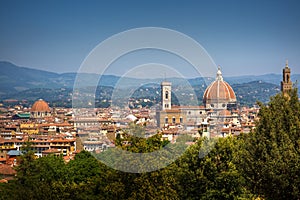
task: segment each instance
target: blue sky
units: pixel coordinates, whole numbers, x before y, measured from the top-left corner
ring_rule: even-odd
[[[85,58],[100,42],[113,35],[129,29],[141,27],[162,27],[172,29],[183,33],[193,38],[203,46],[217,64],[222,66],[224,76],[253,75],[272,73],[280,74],[287,58],[293,73],[300,73],[300,1],[295,0],[279,1],[250,1],[245,0],[175,1],[168,0],[162,1],[157,0],[147,1],[78,1],[74,0],[64,1],[30,1],[0,0],[0,60],[9,61],[18,65],[61,73],[66,72],[76,72]],[[116,67],[115,74],[119,73]]]

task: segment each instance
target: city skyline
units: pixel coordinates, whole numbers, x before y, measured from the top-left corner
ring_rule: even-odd
[[[85,2],[81,1],[47,1],[41,2],[37,1],[15,2],[1,0],[0,12],[0,23],[1,27],[0,46],[0,60],[11,62],[19,66],[27,67],[60,73],[69,72],[76,72],[85,58],[99,43],[113,35],[130,29],[144,27],[161,27],[178,31],[194,39],[207,51],[217,65],[221,66],[224,76],[257,75],[280,72],[288,59],[293,74],[300,74],[300,68],[296,66],[300,61],[299,51],[300,41],[299,13],[300,3],[296,1],[209,1],[190,1],[186,3],[177,1],[167,1],[161,2],[157,1],[145,2],[133,1],[129,2],[112,1],[114,2],[94,1]],[[137,55],[143,59],[139,62],[131,60],[136,58],[129,56],[125,62],[131,64],[143,64],[143,61],[151,62],[153,57]],[[121,69],[117,66],[111,74],[120,76],[130,68]],[[192,71],[186,74],[192,78]]]

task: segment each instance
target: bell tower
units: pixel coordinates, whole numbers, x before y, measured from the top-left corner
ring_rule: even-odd
[[[281,91],[285,94],[292,89],[292,85],[293,85],[291,80],[290,77],[291,71],[289,67],[288,66],[288,61],[286,61],[286,64],[284,69],[283,70],[283,80],[281,82]]]
[[[171,83],[169,82],[165,82],[165,81],[161,83],[161,106],[162,110],[172,109],[171,108]]]

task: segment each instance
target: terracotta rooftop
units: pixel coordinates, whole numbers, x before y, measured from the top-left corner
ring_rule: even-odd
[[[44,100],[40,99],[41,100],[36,101],[33,105],[31,109],[31,112],[50,112],[50,109],[48,105]]]
[[[5,175],[15,175],[16,173],[16,172],[11,165],[4,164],[0,164],[0,174]]]
[[[59,153],[62,151],[55,149],[46,149],[48,150],[45,150],[41,153],[47,153],[45,154],[50,153]]]

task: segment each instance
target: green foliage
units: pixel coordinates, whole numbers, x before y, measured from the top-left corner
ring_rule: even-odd
[[[157,134],[151,137],[147,138],[146,137],[145,128],[144,126],[131,123],[128,129],[124,130],[124,131],[123,135],[117,134],[116,139],[116,143],[115,141],[116,146],[121,148],[124,150],[136,153],[147,153],[155,151],[160,149],[165,146],[170,142],[166,141],[162,141],[161,138],[162,140],[161,134]]]
[[[82,182],[87,183],[90,179],[91,177],[96,178],[100,177],[101,170],[100,172],[99,162],[89,153],[85,151],[80,152],[82,153],[76,155],[74,160],[71,160],[66,167],[67,167],[68,174],[68,180],[77,184],[81,183]]]
[[[235,155],[235,150],[237,141],[236,138],[229,137],[227,138],[223,138],[210,141],[198,141],[196,145],[191,146],[181,158],[177,161],[176,161],[178,172],[177,178],[179,183],[178,185],[181,198],[186,199],[236,199],[248,193],[243,186],[244,180],[239,173],[233,162],[233,158]],[[206,147],[204,147],[209,149],[203,149],[204,142],[208,143]],[[204,151],[204,156],[198,156]]]
[[[200,141],[195,145],[189,147],[181,158],[162,169],[146,173],[134,174],[114,170],[99,162],[87,152],[82,152],[75,156],[75,159],[66,164],[61,157],[57,157],[51,156],[35,159],[26,154],[22,156],[23,161],[18,170],[18,174],[16,180],[0,187],[3,191],[3,198],[8,199],[50,199],[209,199],[213,198],[224,199],[230,199],[243,193],[243,189],[239,175],[235,167],[232,163],[232,155],[235,144],[234,137],[218,141],[214,149],[214,143],[210,143],[212,151],[208,155],[203,158],[199,158],[199,152],[203,141]],[[160,148],[163,143],[159,135],[142,142],[138,141],[134,150],[140,151],[137,144],[144,146],[141,151],[151,151],[155,149]]]
[[[173,145],[166,141],[162,141],[161,133],[145,139],[145,128],[146,127],[134,124],[131,124],[129,129],[124,131],[122,135],[117,135],[115,145],[116,143],[116,148],[110,149],[107,151],[97,155],[95,155],[98,159],[102,161],[112,168],[127,172],[138,173],[147,172],[156,170],[166,166],[173,162],[177,157],[181,155],[180,151],[184,151],[187,146],[184,140]]]
[[[261,108],[259,115],[260,119],[257,123],[256,129],[248,135],[245,135],[241,137],[239,156],[236,160],[236,162],[248,184],[248,188],[252,190],[252,192],[268,199],[299,199],[300,193],[300,112],[299,114],[300,104],[298,100],[297,91],[293,90],[290,94],[290,97],[286,97],[282,94],[279,94],[272,98],[268,105],[259,104]]]

